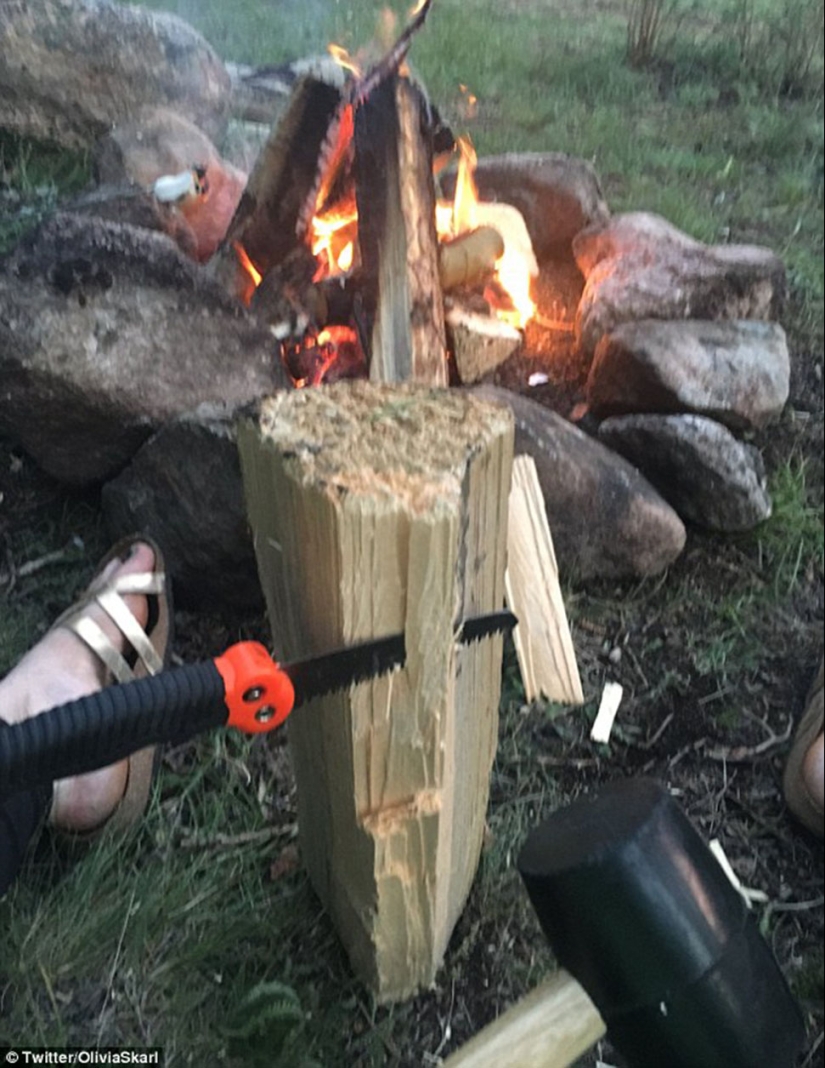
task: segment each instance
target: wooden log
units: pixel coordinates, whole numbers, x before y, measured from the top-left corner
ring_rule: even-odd
[[[282,262],[298,243],[297,228],[301,211],[311,190],[317,182],[320,151],[342,97],[337,87],[305,76],[297,83],[285,114],[274,127],[258,158],[223,242],[211,261],[210,268],[229,292],[243,298],[250,295],[246,288],[248,276],[239,264],[237,246],[241,247],[259,274],[264,277],[271,267]]]
[[[439,259],[436,229],[431,135],[423,122],[421,92],[405,77],[393,76],[375,89],[355,113],[355,169],[361,260],[364,279],[364,298],[369,348],[370,378],[383,382],[414,381],[432,385],[446,385],[448,376],[443,305],[439,274]]]
[[[496,263],[504,253],[505,247],[502,237],[493,227],[485,226],[461,235],[451,241],[441,243],[439,247],[440,273],[440,280],[442,288],[445,293],[461,286],[477,286],[489,279],[495,271]]]
[[[457,647],[454,628],[462,619],[503,606],[507,511],[512,451],[510,412],[458,392],[359,381],[277,395],[262,402],[258,416],[240,424],[239,443],[249,513],[277,656],[287,659],[315,654],[349,643],[404,631],[408,661],[402,671],[310,703],[288,721],[298,789],[301,851],[313,884],[338,930],[356,971],[382,1001],[405,997],[432,982],[473,879],[481,849],[490,774],[496,743],[502,645],[500,635]]]
[[[578,706],[584,701],[575,653],[559,581],[558,568],[535,463],[532,457],[522,454],[514,461],[510,508],[506,585],[508,604],[520,621],[513,634],[527,701],[531,701],[543,694],[551,700]]]

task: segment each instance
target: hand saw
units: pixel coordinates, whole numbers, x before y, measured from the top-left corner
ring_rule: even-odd
[[[230,726],[247,733],[267,732],[281,725],[294,709],[317,697],[373,679],[406,664],[404,634],[394,634],[287,664],[276,663],[262,644],[248,641],[235,644],[217,658],[172,669],[120,685],[112,685],[86,697],[56,707],[0,731],[0,797],[106,766],[143,748],[163,743],[177,744],[214,727]],[[510,611],[501,611],[467,619],[457,628],[456,641],[462,645],[511,630],[517,621]]]

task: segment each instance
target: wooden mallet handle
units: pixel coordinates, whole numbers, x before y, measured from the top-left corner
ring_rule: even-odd
[[[605,1025],[598,1011],[584,990],[567,972],[560,970],[481,1031],[445,1061],[442,1068],[567,1068],[605,1034]]]

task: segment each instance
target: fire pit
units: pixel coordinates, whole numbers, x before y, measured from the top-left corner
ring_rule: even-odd
[[[778,416],[788,392],[788,353],[778,316],[784,291],[783,264],[765,249],[702,246],[657,217],[641,214],[610,217],[592,166],[562,155],[508,156],[474,161],[470,144],[453,135],[402,65],[413,34],[428,13],[426,4],[375,67],[330,84],[310,75],[302,78],[260,154],[219,250],[200,267],[159,234],[100,218],[101,197],[53,219],[15,250],[0,274],[0,350],[6,387],[0,401],[0,429],[17,439],[51,474],[75,483],[105,483],[104,499],[111,532],[143,526],[164,539],[183,598],[248,602],[257,584],[241,496],[233,427],[237,408],[275,389],[356,377],[461,384],[480,381],[516,412],[519,448],[537,461],[562,570],[582,577],[655,574],[673,560],[685,543],[683,518],[718,530],[744,529],[770,514],[760,457],[740,436]],[[206,531],[198,520],[206,484],[222,522]],[[167,228],[180,241],[175,204],[163,207]],[[203,191],[202,214],[212,211],[217,185]],[[518,284],[511,281],[509,261],[517,261]]]

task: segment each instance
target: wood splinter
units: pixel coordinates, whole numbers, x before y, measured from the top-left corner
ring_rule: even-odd
[[[527,701],[532,701],[541,695],[564,704],[581,705],[584,700],[576,658],[559,581],[558,568],[535,463],[532,457],[523,454],[514,460],[508,541],[507,596],[509,605],[520,621],[514,632],[514,639]]]

